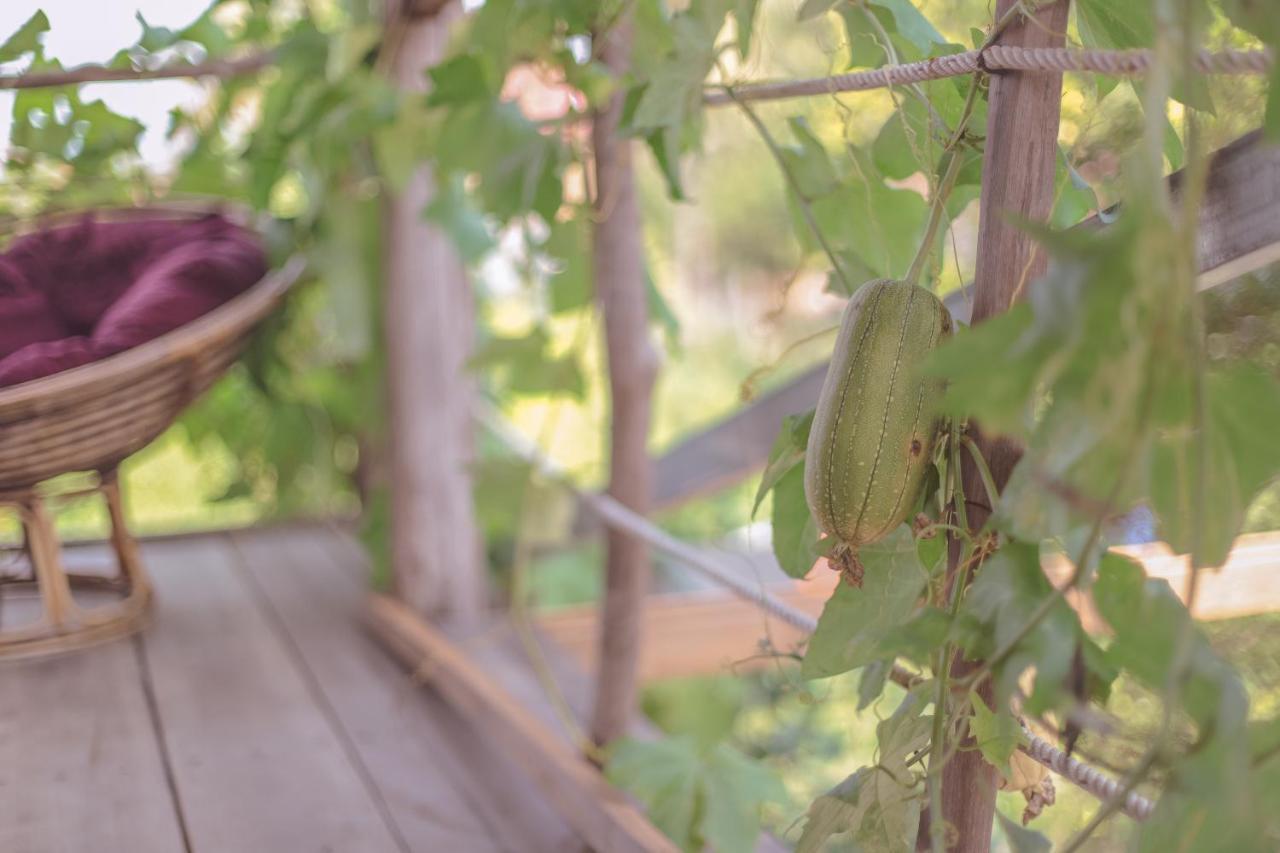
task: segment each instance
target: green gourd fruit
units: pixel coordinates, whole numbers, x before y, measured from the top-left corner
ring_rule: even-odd
[[[880,279],[863,284],[848,302],[814,416],[805,457],[805,490],[807,503],[821,530],[836,541],[827,558],[852,585],[861,584],[862,568],[857,556],[859,547],[881,539],[906,519],[920,497],[940,429],[943,382],[920,371],[932,351],[953,331],[949,311],[933,293],[909,282]]]

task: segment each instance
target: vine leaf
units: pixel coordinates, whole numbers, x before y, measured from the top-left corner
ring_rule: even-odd
[[[556,138],[542,133],[537,126],[522,114],[517,104],[486,101],[451,109],[442,122],[435,151],[437,168],[441,174],[473,174],[479,178],[477,193],[483,208],[503,222],[531,210],[547,221],[553,220],[563,198],[560,170],[562,151]]]
[[[753,517],[767,493],[775,487],[782,477],[799,465],[803,465],[809,434],[815,410],[810,410],[804,414],[786,416],[772,448],[753,503],[752,512]]]
[[[24,54],[33,53],[39,57],[43,53],[42,37],[50,28],[50,23],[44,11],[37,11],[15,32],[0,46],[0,63],[6,63],[21,58]]]
[[[452,239],[463,261],[468,264],[478,263],[496,244],[480,210],[476,207],[472,198],[466,193],[461,176],[453,175],[438,183],[431,201],[423,212],[425,218],[439,225]]]
[[[868,806],[861,794],[873,770],[863,766],[814,801],[807,812],[806,821],[796,847],[796,853],[818,853],[832,836],[851,831],[859,825],[859,821]]]
[[[1212,648],[1199,629],[1187,626],[1192,617],[1164,579],[1147,579],[1139,564],[1113,553],[1102,556],[1094,589],[1094,599],[1100,613],[1116,633],[1107,653],[1109,661],[1129,672],[1143,684],[1155,690],[1163,690],[1175,661],[1181,632],[1190,629],[1193,635],[1187,682],[1181,696],[1186,709],[1202,728],[1224,733],[1243,732],[1247,715],[1248,700],[1238,675]]]
[[[1040,833],[1022,826],[997,810],[997,817],[1002,831],[1012,853],[1050,853],[1052,846],[1050,840]]]
[[[908,769],[907,760],[928,743],[932,718],[920,715],[920,701],[909,693],[893,716],[877,725],[878,764],[861,768],[811,803],[796,853],[816,853],[835,835],[850,832],[858,850],[867,853],[896,853],[913,847],[919,822],[922,790],[917,777]]]
[[[830,194],[839,188],[840,181],[830,156],[803,116],[793,116],[788,120],[788,124],[799,146],[782,148],[782,156],[795,180],[800,195],[807,200]]]
[[[887,659],[870,663],[862,669],[858,686],[858,703],[857,710],[861,711],[868,707],[881,696],[886,685],[893,666],[892,659]]]
[[[540,250],[554,267],[547,282],[548,288],[549,308],[553,314],[581,308],[589,303],[592,295],[591,264],[591,242],[586,219],[581,216],[552,224],[547,240],[541,245]]]
[[[810,639],[801,668],[802,676],[809,679],[830,677],[883,659],[886,655],[885,642],[894,630],[910,619],[927,584],[927,573],[920,563],[915,542],[908,527],[901,525],[880,542],[864,546],[858,554],[864,569],[862,585],[859,589],[842,583],[826,603],[815,632]]]
[[[803,465],[796,465],[781,477],[773,489],[774,497],[771,514],[773,551],[782,569],[791,577],[802,578],[809,573],[818,559],[823,555],[823,544],[829,540],[820,540],[817,524],[809,509],[805,498]]]
[[[786,793],[773,771],[722,743],[708,748],[700,748],[691,736],[677,736],[655,741],[622,740],[615,746],[605,769],[609,779],[641,800],[655,824],[684,850],[695,851],[708,846],[717,850],[750,850],[759,836],[761,807],[766,803],[783,801]]]
[[[509,392],[517,394],[545,394],[566,393],[580,400],[585,392],[585,381],[576,358],[572,353],[556,356],[550,353],[551,342],[547,332],[539,327],[523,337],[494,337],[482,344],[468,363],[468,367],[475,370],[499,369],[505,379],[505,387]]]
[[[1280,447],[1275,440],[1275,425],[1280,422],[1280,385],[1273,376],[1251,364],[1234,364],[1206,375],[1204,408],[1206,421],[1202,437],[1189,428],[1194,423],[1190,400],[1180,396],[1170,403],[1177,411],[1173,421],[1179,428],[1163,430],[1153,452],[1151,483],[1152,505],[1159,519],[1163,537],[1177,552],[1190,552],[1196,543],[1199,547],[1190,556],[1196,567],[1215,567],[1224,563],[1253,498],[1280,472]],[[1196,445],[1203,441],[1205,460],[1204,506],[1196,502]]]
[[[972,659],[984,659],[997,649],[1012,643],[1036,610],[1055,592],[1041,568],[1039,546],[1013,541],[1006,544],[984,563],[965,600],[963,612],[974,621],[976,630],[966,640],[966,650]],[[1027,704],[1028,712],[1036,713],[1054,704],[1061,692],[1081,630],[1077,617],[1065,601],[1058,600],[1043,619],[1018,642],[1011,653],[995,666],[996,700],[1003,705],[1010,697],[1021,674],[1030,667],[1035,667],[1035,687]]]
[[[909,692],[892,716],[877,725],[878,763],[872,781],[876,807],[868,811],[866,823],[859,833],[859,840],[864,850],[896,851],[910,848],[915,841],[920,812],[921,785],[908,766],[908,759],[928,745],[932,727],[932,716],[922,716],[923,701]]]
[[[741,58],[746,59],[750,51],[754,29],[754,21],[760,0],[735,0],[734,7],[734,15],[738,36],[738,51]]]
[[[1018,721],[1006,710],[994,711],[988,706],[983,698],[975,693],[973,697],[973,715],[970,721],[970,730],[983,757],[999,770],[1005,779],[1011,778],[1010,760],[1017,748],[1024,739]]]
[[[812,201],[812,211],[823,233],[835,249],[855,253],[876,277],[891,277],[904,275],[914,256],[927,214],[927,203],[916,191],[887,187],[868,152],[850,148],[848,159],[854,168],[843,179],[838,189]]]

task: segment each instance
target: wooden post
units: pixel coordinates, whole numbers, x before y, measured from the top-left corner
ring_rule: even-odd
[[[474,388],[465,366],[473,348],[474,304],[466,272],[448,236],[422,218],[435,188],[430,168],[423,166],[398,194],[388,189],[386,205],[384,321],[389,419],[389,476],[391,488],[391,555],[396,593],[420,613],[464,621],[476,618],[487,604],[486,579],[472,497],[472,480],[469,470],[473,449],[471,423]],[[443,57],[451,26],[463,14],[459,2],[415,3],[390,3],[389,26],[395,29],[389,71],[394,81],[406,92],[426,91],[426,70]]]
[[[617,134],[624,98],[620,91],[595,115],[592,132],[595,164],[595,225],[593,239],[593,272],[597,299],[603,317],[611,393],[610,495],[638,513],[647,513],[651,498],[653,473],[647,446],[653,384],[657,369],[657,354],[650,337],[641,225],[631,157],[631,144]],[[605,595],[602,607],[599,662],[591,734],[597,743],[608,743],[624,733],[636,703],[641,617],[650,576],[649,549],[638,539],[611,529],[607,534]],[[629,11],[602,36],[601,58],[616,75],[622,76],[630,65],[632,26]]]
[[[1052,209],[1061,100],[1062,75],[1047,73],[999,73],[990,82],[972,323],[977,324],[1008,309],[1024,284],[1044,273],[1047,259],[1032,239],[1008,220],[1009,213],[1037,221],[1047,221]],[[986,853],[990,849],[997,780],[996,770],[975,749],[957,752],[943,770],[944,819],[956,833],[958,853]],[[1064,44],[1070,0],[1059,0],[1040,9],[1033,20],[1021,19],[1007,29],[1000,43],[1030,47],[1058,47]],[[977,435],[976,439],[988,463],[997,488],[1004,487],[1021,453],[1014,443]],[[980,476],[966,453],[963,472],[970,530],[979,530],[991,513]],[[997,19],[1017,5],[1017,0],[997,0]],[[973,662],[960,660],[952,674],[960,678],[973,669]],[[958,543],[953,542],[949,571],[954,579],[959,552]],[[983,686],[984,698],[991,702],[990,681]]]

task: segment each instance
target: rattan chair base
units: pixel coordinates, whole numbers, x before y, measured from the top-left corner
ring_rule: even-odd
[[[52,515],[45,504],[45,498],[35,490],[5,494],[0,503],[14,509],[22,520],[32,572],[31,578],[3,583],[4,589],[36,589],[41,603],[41,617],[36,623],[0,632],[0,660],[34,657],[76,650],[133,634],[145,624],[152,601],[152,587],[142,565],[136,543],[128,530],[123,511],[119,487],[114,471],[104,472],[94,490],[104,497],[111,519],[111,547],[117,559],[118,572],[114,577],[67,572],[63,566],[60,544]],[[114,592],[123,596],[120,601],[91,608],[82,607],[71,595],[75,588]]]

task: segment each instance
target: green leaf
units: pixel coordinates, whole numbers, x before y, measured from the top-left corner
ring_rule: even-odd
[[[803,198],[812,199],[831,193],[838,188],[840,182],[832,162],[823,144],[817,138],[803,116],[794,116],[787,121],[799,145],[781,149],[783,158]]]
[[[798,464],[781,477],[773,488],[773,500],[771,518],[773,552],[780,566],[790,577],[801,578],[808,574],[821,554],[817,524],[813,518],[805,499],[803,466]]]
[[[882,643],[892,630],[908,620],[915,611],[927,583],[927,573],[919,562],[915,540],[906,526],[900,526],[879,542],[864,546],[857,552],[864,571],[862,585],[859,589],[842,582],[825,605],[816,630],[809,642],[801,669],[803,677],[811,679],[833,676],[882,659],[886,656]]]
[[[546,394],[567,393],[580,399],[585,391],[585,382],[576,358],[571,352],[561,356],[552,356],[549,351],[550,341],[546,331],[537,327],[533,332],[522,337],[494,337],[484,343],[468,363],[469,368],[479,370],[497,369],[505,377],[507,391],[518,394]]]
[[[827,240],[840,250],[852,252],[878,277],[897,277],[905,274],[915,254],[918,236],[922,233],[927,215],[927,204],[917,192],[887,187],[866,152],[851,148],[849,154],[857,166],[857,173],[846,177],[838,190],[812,201],[812,211]],[[799,232],[811,243],[806,230]]]
[[[735,0],[733,12],[738,33],[738,51],[741,58],[746,59],[750,52],[754,30],[754,21],[760,0]]]
[[[42,35],[50,30],[50,23],[44,11],[36,11],[23,25],[0,46],[0,62],[9,62],[17,59],[25,54],[34,52],[38,57],[43,52]]]
[[[999,770],[1006,779],[1012,775],[1009,762],[1014,752],[1024,739],[1021,728],[1015,718],[1005,709],[997,713],[990,709],[982,697],[973,693],[973,715],[970,721],[970,731],[984,758]]]
[[[606,769],[609,780],[630,793],[645,804],[648,816],[668,837],[685,848],[693,838],[699,783],[699,768],[698,753],[691,738],[672,737],[654,741],[640,741],[629,738],[622,740],[612,748]]]
[[[1055,592],[1041,568],[1039,546],[1010,541],[985,562],[965,598],[963,612],[982,627],[982,632],[969,640],[967,651],[972,659],[983,659],[996,649],[1011,644],[1029,622],[1031,617]],[[1035,686],[1027,708],[1033,713],[1053,705],[1061,693],[1081,631],[1077,616],[1065,602],[1059,598],[1037,625],[1018,641],[1012,653],[995,668],[997,690],[996,701],[1003,704],[1011,695],[1018,679],[1027,668],[1036,667]]]
[[[932,718],[920,715],[920,702],[909,693],[892,717],[877,725],[878,761],[876,767],[863,767],[815,800],[810,806],[802,833],[796,847],[797,853],[818,853],[834,835],[849,833],[859,853],[893,853],[913,849],[918,828],[923,787],[907,766],[907,759],[928,744]]]
[[[870,783],[870,791],[875,801],[866,814],[856,836],[860,847],[867,851],[896,851],[912,849],[917,835],[923,787],[906,762],[929,744],[933,717],[920,714],[923,704],[915,695],[908,693],[892,716],[876,725],[878,762]]]
[[[687,10],[672,17],[670,27],[673,36],[671,53],[657,61],[649,72],[646,87],[629,122],[632,128],[641,132],[669,128],[679,131],[691,124],[697,123],[702,111],[702,92],[705,81],[715,62],[715,39],[723,25],[727,5],[707,0],[694,0]]]
[[[589,303],[593,292],[590,237],[586,218],[577,217],[552,224],[547,239],[540,248],[554,266],[547,281],[550,312],[555,314],[580,308]]]
[[[866,11],[857,6],[850,4],[841,7],[840,13],[844,24],[846,37],[849,47],[849,68],[880,68],[888,62],[888,55],[885,49],[882,38]]]
[[[930,119],[926,107],[916,98],[904,97],[900,108],[893,113],[881,128],[872,146],[872,156],[877,169],[888,178],[902,180],[931,166],[917,158],[917,152],[923,155],[936,149],[930,142]]]
[[[1094,592],[1094,600],[1101,614],[1115,631],[1115,639],[1106,653],[1109,661],[1129,672],[1145,685],[1156,690],[1164,689],[1184,631],[1190,632],[1192,646],[1188,664],[1188,679],[1182,694],[1184,706],[1202,728],[1222,732],[1238,732],[1244,730],[1248,701],[1239,678],[1232,668],[1214,652],[1201,632],[1191,624],[1191,616],[1164,579],[1146,579],[1141,565],[1113,553],[1102,556]]]
[[[546,221],[552,221],[562,202],[561,166],[562,150],[558,138],[541,133],[536,125],[524,116],[515,103],[480,102],[458,106],[449,110],[442,124],[435,151],[437,168],[441,174],[458,173],[475,175],[478,180],[477,194],[483,208],[503,222],[531,211],[537,213]]]
[[[775,487],[781,478],[797,466],[803,463],[814,412],[811,410],[806,413],[784,417],[782,425],[771,450],[753,503],[752,512],[753,517],[767,493]]]
[[[1052,844],[1049,839],[1037,831],[1025,828],[998,811],[996,813],[1001,830],[1008,844],[1010,853],[1049,853],[1052,849]]]
[[[804,0],[797,12],[797,20],[802,21],[809,20],[825,13],[835,6],[839,0]]]
[[[703,781],[705,804],[700,828],[702,837],[712,849],[722,851],[751,850],[757,842],[761,824],[761,807],[764,803],[779,802],[785,799],[785,789],[776,774],[758,761],[751,760],[726,744],[720,744],[711,750],[707,758]]]
[[[859,256],[853,252],[837,250],[835,254],[840,268],[831,270],[828,274],[825,291],[834,295],[849,298],[865,282],[876,277],[876,272],[865,264]]]
[[[1144,2],[1113,2],[1109,0],[1077,0],[1075,5],[1078,29],[1085,47],[1105,49],[1126,49],[1152,47],[1155,39],[1155,24],[1150,3]]]
[[[428,70],[431,81],[431,90],[427,101],[430,106],[455,106],[476,102],[488,102],[498,97],[499,89],[491,69],[484,57],[473,54],[463,54],[450,58]]]
[[[372,134],[373,151],[379,173],[396,193],[403,191],[415,171],[422,167],[430,153],[430,136],[433,125],[419,103],[409,102],[401,104],[394,121],[374,130]]]
[[[672,737],[654,741],[623,740],[613,747],[606,769],[608,778],[643,802],[652,821],[684,850],[695,851],[710,845],[712,849],[727,851],[752,849],[760,832],[760,809],[765,803],[781,801],[786,793],[776,775],[762,764],[747,758],[724,743],[701,750],[690,737]]]
[[[462,178],[455,175],[438,184],[431,201],[423,213],[424,218],[439,225],[452,239],[461,257],[466,264],[477,264],[496,245],[483,215],[475,206],[471,198],[466,192]]]
[[[810,805],[802,832],[796,846],[796,853],[818,853],[832,836],[854,830],[868,807],[870,798],[864,798],[862,794],[874,769],[864,766],[818,798]]]
[[[927,54],[936,45],[944,45],[948,42],[919,10],[912,0],[874,0],[873,5],[887,10],[892,15],[897,32],[913,45],[921,55]]]
[[[646,263],[644,270],[647,307],[651,320],[656,320],[665,335],[668,346],[674,349],[679,347],[680,327],[679,319],[652,277],[648,264]]]
[[[857,710],[861,711],[868,707],[882,695],[884,688],[888,682],[893,666],[893,660],[883,660],[870,663],[863,668],[859,679],[858,692],[858,703]]]
[[[1280,420],[1280,384],[1268,373],[1250,364],[1234,364],[1208,373],[1205,384],[1205,434],[1196,435],[1191,400],[1172,389],[1179,417],[1167,424],[1154,451],[1151,487],[1152,505],[1160,521],[1163,538],[1177,551],[1188,553],[1197,542],[1197,552],[1192,554],[1192,563],[1203,568],[1219,566],[1226,560],[1231,545],[1243,525],[1246,511],[1255,496],[1280,473],[1280,445],[1275,440],[1275,429]],[[1204,502],[1196,500],[1197,447],[1203,441]]]
[[[141,12],[135,12],[135,18],[142,29],[142,34],[138,42],[138,47],[145,51],[152,53],[160,51],[171,46],[178,41],[179,37],[178,33],[166,27],[154,27],[148,24]]]
[[[370,207],[349,199],[342,199],[342,203],[327,206],[322,214],[321,232],[325,239],[315,241],[311,249],[314,268],[319,271],[325,286],[327,315],[335,343],[334,357],[340,362],[354,363],[369,353],[373,342],[374,330],[373,307],[371,303],[373,288],[369,273],[374,258],[370,257],[368,236],[370,216]]]
[[[1100,208],[1096,194],[1092,187],[1071,164],[1065,150],[1059,145],[1059,157],[1057,163],[1057,175],[1055,179],[1055,203],[1050,223],[1056,228],[1068,228],[1080,222]]]

